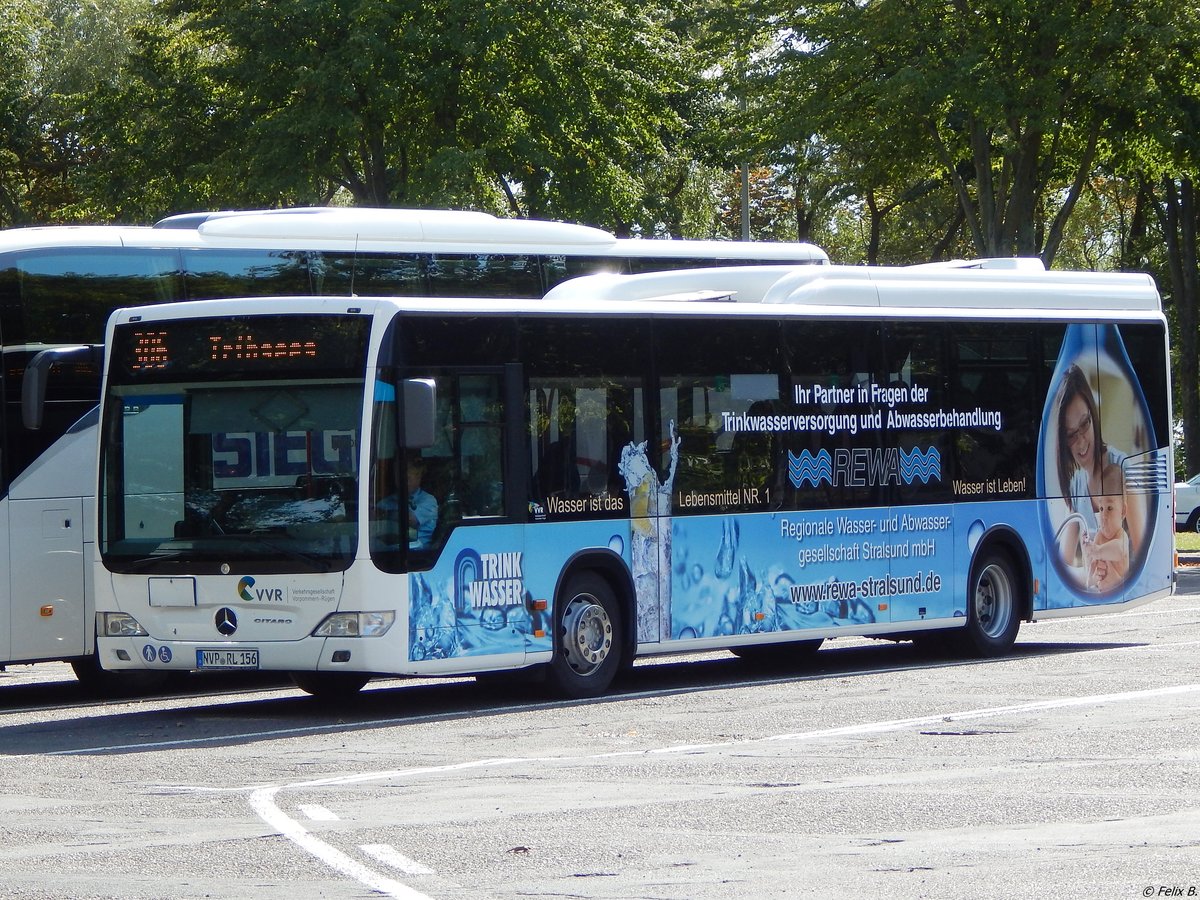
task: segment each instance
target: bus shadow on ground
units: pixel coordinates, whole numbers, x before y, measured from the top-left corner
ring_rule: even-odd
[[[70,677],[41,681],[24,676],[7,684],[0,673],[0,718],[7,714],[32,710],[77,707],[91,708],[113,703],[152,700],[186,699],[202,696],[219,696],[232,693],[242,694],[248,691],[264,691],[292,685],[290,679],[284,673],[219,673],[199,679],[184,675],[171,677],[164,683],[148,687],[136,684],[126,688],[98,689]]]
[[[1016,659],[1139,647],[1141,642],[1021,642],[1006,656],[985,660],[965,660],[936,655],[907,643],[880,643],[839,647],[835,644],[792,664],[751,662],[722,653],[705,654],[701,659],[666,658],[645,660],[619,678],[607,695],[592,700],[564,701],[547,697],[537,679],[521,673],[490,677],[480,683],[469,677],[432,682],[389,679],[375,682],[359,694],[329,700],[306,696],[278,677],[216,676],[188,680],[189,690],[152,695],[153,709],[130,709],[110,714],[90,715],[102,702],[91,700],[85,705],[90,714],[0,727],[0,757],[39,755],[118,755],[186,747],[251,745],[268,741],[461,719],[502,716],[530,710],[619,703],[649,695],[666,696],[742,688],[762,684],[816,681],[906,671],[995,664]],[[80,686],[64,682],[8,689],[36,708],[78,705],[84,695]],[[0,709],[13,709],[7,691],[0,691]],[[179,701],[178,705],[163,708],[162,702]],[[265,696],[247,698],[248,690]]]

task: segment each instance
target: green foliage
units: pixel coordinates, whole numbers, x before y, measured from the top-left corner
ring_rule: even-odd
[[[952,191],[979,255],[1036,254],[1053,260],[1067,221],[1104,147],[1116,145],[1136,130],[1136,113],[1154,100],[1155,87],[1145,74],[1162,66],[1178,24],[1178,4],[1165,0],[1140,3],[1043,0],[1002,0],[950,5],[924,0],[875,0],[863,3],[831,3],[778,10],[786,39],[756,66],[755,76],[764,87],[775,144],[796,142],[818,134],[841,149],[855,194],[864,202],[871,192],[885,187],[894,198],[920,194],[923,183]]]
[[[623,230],[656,228],[682,216],[659,198],[682,195],[696,167],[680,151],[682,97],[696,82],[697,65],[670,27],[677,11],[672,3],[538,1],[519,4],[468,0],[281,0],[266,10],[257,0],[169,0],[136,36],[139,49],[122,89],[108,99],[104,139],[110,147],[110,202],[132,196],[131,210],[176,205],[319,203],[340,193],[363,205],[466,206],[524,215],[579,219]]]
[[[132,29],[149,7],[149,0],[0,0],[0,225],[105,218],[106,211],[80,187],[80,174],[98,160],[101,151],[88,140],[89,123],[95,113],[91,98],[119,81],[130,46]]]
[[[624,234],[703,237],[740,235],[742,165],[749,167],[751,236],[760,239],[815,240],[840,262],[894,264],[977,255],[1036,254],[1060,267],[1151,270],[1161,286],[1171,327],[1182,438],[1189,458],[1200,458],[1200,201],[1200,5],[1172,0],[976,0],[850,0],[797,5],[776,0],[525,0],[0,0],[0,224],[146,220],[188,209],[339,203],[474,208],[505,214],[584,221]]]
[[[740,230],[739,166],[750,163],[752,237],[815,240],[847,262],[902,263],[985,253],[1039,252],[1063,265],[1111,268],[1153,264],[1153,206],[1129,199],[1195,162],[1200,120],[1197,10],[1190,4],[1012,0],[952,5],[916,0],[790,5],[771,0],[651,0],[529,0],[393,0],[0,0],[0,225],[27,221],[144,220],[189,208],[327,203],[472,207],[507,214],[579,220],[638,235],[738,236]]]
[[[0,226],[21,221],[27,188],[23,174],[23,159],[27,155],[30,138],[28,126],[30,100],[25,86],[32,81],[35,62],[32,54],[38,23],[30,5],[16,0],[0,0],[0,134],[5,135],[0,150]]]
[[[1175,546],[1177,551],[1182,552],[1196,553],[1200,551],[1200,534],[1193,532],[1177,532],[1175,536]]]

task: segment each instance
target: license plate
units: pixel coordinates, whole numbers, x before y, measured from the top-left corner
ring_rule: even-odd
[[[202,669],[257,669],[259,665],[259,651],[255,649],[197,649],[197,668]]]

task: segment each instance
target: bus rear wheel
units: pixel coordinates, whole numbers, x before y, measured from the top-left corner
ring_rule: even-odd
[[[597,697],[607,690],[620,667],[622,654],[621,629],[621,613],[615,596],[608,582],[596,573],[589,572],[572,577],[563,592],[556,626],[554,656],[547,670],[549,688],[559,696],[574,699]]]
[[[984,550],[976,559],[972,567],[968,588],[967,626],[947,635],[954,649],[963,655],[977,657],[996,657],[1009,652],[1014,644],[1020,624],[1020,589],[1015,565],[1010,554],[998,548]]]

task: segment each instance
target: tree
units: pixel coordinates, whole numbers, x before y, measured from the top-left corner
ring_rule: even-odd
[[[24,221],[23,204],[29,188],[25,167],[30,151],[29,115],[30,99],[26,86],[33,80],[35,36],[43,25],[31,4],[15,0],[0,0],[0,227]]]
[[[130,46],[127,36],[132,25],[148,8],[147,0],[0,0],[0,225],[77,220],[96,217],[97,210],[76,179],[96,157],[96,148],[87,141],[88,98],[103,86],[112,84],[122,69]]]
[[[869,2],[816,4],[779,19],[788,36],[781,49],[760,64],[776,84],[788,86],[774,107],[783,142],[794,140],[796,129],[820,134],[850,153],[874,174],[908,160],[908,186],[939,178],[951,185],[979,255],[1040,255],[1049,264],[1057,252],[1067,222],[1094,169],[1101,149],[1122,140],[1135,126],[1135,113],[1154,93],[1144,74],[1161,59],[1173,36],[1179,4],[1166,0],[1129,4],[1113,0],[1000,0],[937,2],[929,0],[873,0]]]
[[[273,203],[320,202],[340,193],[360,205],[469,206],[522,215],[576,218],[620,228],[648,219],[646,177],[665,180],[670,153],[683,127],[676,101],[690,84],[694,66],[676,34],[666,27],[677,10],[671,0],[647,4],[624,0],[532,0],[526,3],[462,0],[282,0],[266,10],[257,0],[172,0],[156,6],[156,21],[139,34],[140,52],[129,84],[109,109],[126,108],[130,114],[109,116],[107,138],[119,158],[135,153],[201,198],[249,197]],[[186,197],[190,191],[160,186],[158,197]]]
[[[1171,17],[1171,33],[1158,54],[1147,60],[1142,74],[1152,99],[1136,112],[1129,138],[1113,149],[1114,166],[1139,187],[1126,258],[1134,258],[1134,251],[1140,251],[1140,265],[1157,271],[1172,328],[1172,356],[1174,364],[1175,409],[1182,419],[1182,456],[1193,473],[1200,458],[1200,319],[1200,52],[1200,11],[1192,4],[1180,4]]]

